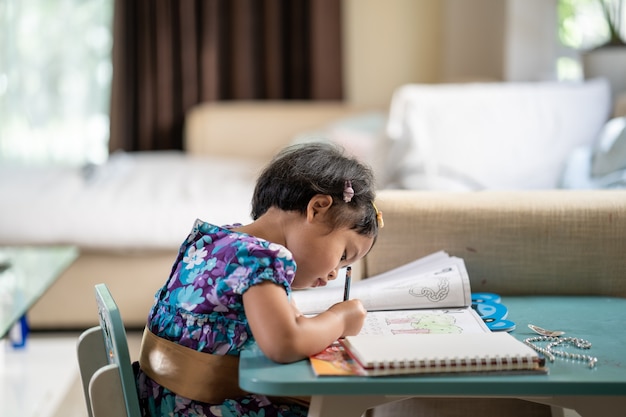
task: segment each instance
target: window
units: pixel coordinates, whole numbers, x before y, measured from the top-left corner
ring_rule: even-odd
[[[110,95],[113,0],[0,0],[0,163],[7,161],[30,164],[58,164],[79,165],[88,162],[99,163],[107,158],[109,127],[109,99]]]

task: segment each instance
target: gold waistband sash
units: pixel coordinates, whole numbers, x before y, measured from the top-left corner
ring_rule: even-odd
[[[222,403],[225,399],[238,397],[248,394],[239,388],[238,379],[238,372],[239,358],[231,355],[217,355],[197,351],[156,336],[149,329],[145,328],[143,334],[139,362],[142,371],[149,377],[162,386],[181,396],[198,401],[215,404]]]

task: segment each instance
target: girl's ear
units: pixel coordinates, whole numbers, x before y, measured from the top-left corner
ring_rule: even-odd
[[[323,218],[333,204],[333,200],[331,196],[322,194],[317,194],[311,198],[307,206],[307,221],[311,222],[315,220],[319,220]]]

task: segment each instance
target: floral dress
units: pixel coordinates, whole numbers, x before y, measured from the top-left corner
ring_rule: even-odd
[[[155,303],[149,315],[147,327],[158,336],[198,351],[224,355],[237,355],[255,343],[244,312],[242,296],[249,287],[268,281],[284,286],[288,297],[291,292],[291,283],[295,274],[296,266],[291,254],[285,247],[245,234],[232,231],[232,226],[220,227],[197,220],[189,236],[182,245],[168,280],[155,296]],[[307,407],[297,403],[281,404],[272,403],[266,396],[251,394],[236,398],[228,399],[221,404],[209,404],[184,398],[161,386],[137,369],[137,383],[141,407],[145,415],[153,417],[168,416],[224,416],[276,417],[307,416]]]

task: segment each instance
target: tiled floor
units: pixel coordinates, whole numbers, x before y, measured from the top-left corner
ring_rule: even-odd
[[[0,342],[0,415],[8,417],[18,416],[31,417],[88,417],[79,376],[75,348],[79,332],[73,333],[32,333],[24,349],[12,349],[5,340]],[[136,359],[141,336],[139,332],[129,332],[128,337],[131,359]]]

